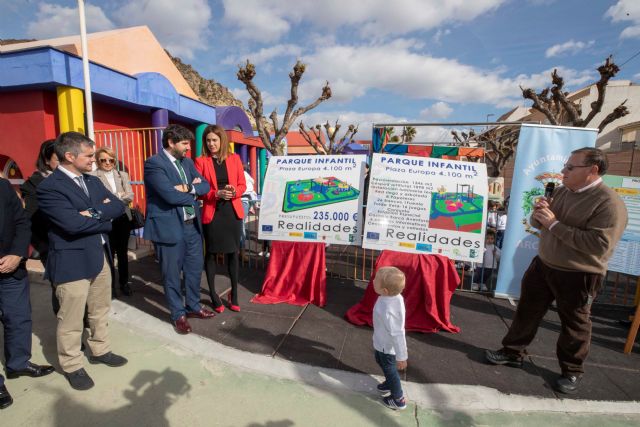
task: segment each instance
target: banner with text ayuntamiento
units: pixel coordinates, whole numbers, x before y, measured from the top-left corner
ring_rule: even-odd
[[[562,168],[573,150],[584,147],[594,147],[598,129],[578,128],[522,124],[517,149],[508,210],[508,220],[504,238],[495,295],[499,297],[519,297],[521,278],[538,250],[538,230],[530,225],[529,221],[535,202],[544,195],[546,183],[552,182],[557,185],[562,185]]]

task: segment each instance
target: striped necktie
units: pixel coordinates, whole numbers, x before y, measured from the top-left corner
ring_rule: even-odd
[[[178,169],[183,184],[188,184],[187,180],[186,175],[180,161],[176,159],[175,163]],[[187,216],[191,217],[195,216],[195,211],[193,206],[183,206],[184,210]]]

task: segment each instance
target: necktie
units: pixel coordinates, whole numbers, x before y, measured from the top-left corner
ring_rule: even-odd
[[[175,163],[178,169],[183,184],[188,184],[187,180],[186,175],[180,161],[176,159]],[[195,211],[193,207],[194,206],[183,206],[184,210],[187,216],[191,217],[195,216]]]
[[[79,185],[87,196],[89,196],[89,193],[83,178],[83,176],[78,176],[74,179],[76,179]]]

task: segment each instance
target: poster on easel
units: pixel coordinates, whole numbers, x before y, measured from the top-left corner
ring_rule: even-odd
[[[310,155],[308,156],[274,156],[270,158],[262,192],[259,220],[259,240],[297,241],[347,245],[359,245],[361,241],[361,232],[364,178],[366,159],[366,155]]]
[[[640,177],[630,177],[609,175],[605,175],[603,178],[604,183],[613,189],[622,199],[627,209],[628,217],[628,224],[608,263],[608,270],[636,276],[640,276]]]
[[[474,262],[482,262],[488,194],[486,164],[479,163],[375,153],[373,157],[368,195],[363,242],[363,248],[397,251],[420,254],[440,254],[455,260]]]

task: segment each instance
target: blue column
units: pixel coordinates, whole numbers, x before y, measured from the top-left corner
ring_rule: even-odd
[[[243,164],[247,164],[248,158],[248,146],[244,144],[238,144],[239,152],[239,154],[241,158]]]
[[[163,128],[163,129],[169,125],[169,111],[166,109],[158,109],[151,112],[151,126],[154,127]],[[159,130],[154,133],[155,138],[154,145],[156,149],[154,154],[162,150],[162,134]]]

